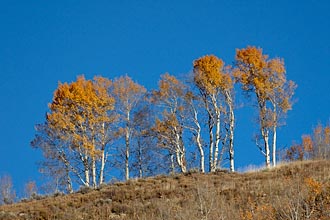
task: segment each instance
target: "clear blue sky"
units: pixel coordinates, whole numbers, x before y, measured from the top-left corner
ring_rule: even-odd
[[[235,49],[253,45],[261,47],[272,57],[281,57],[285,60],[288,79],[294,80],[299,86],[296,92],[297,102],[288,116],[287,125],[279,130],[279,147],[291,144],[293,140],[299,141],[302,134],[309,133],[316,122],[329,123],[330,110],[330,1],[326,0],[311,1],[303,0],[259,0],[236,0],[231,1],[213,0],[200,1],[198,0],[170,1],[152,0],[136,1],[132,0],[112,1],[59,0],[55,1],[34,0],[34,1],[0,0],[0,98],[1,102],[0,115],[0,175],[9,174],[13,177],[15,186],[19,192],[27,180],[41,180],[36,163],[41,159],[41,152],[31,149],[30,142],[34,136],[34,124],[44,122],[44,116],[58,82],[70,82],[75,80],[77,75],[84,74],[88,78],[100,74],[106,77],[113,78],[127,73],[135,80],[149,89],[156,87],[160,74],[167,72],[176,75],[182,75],[192,70],[192,60],[207,54],[215,54],[229,64],[234,60]],[[252,110],[247,107],[237,109],[236,152],[236,163],[239,168],[250,164],[263,164],[263,158],[251,140],[254,130]]]

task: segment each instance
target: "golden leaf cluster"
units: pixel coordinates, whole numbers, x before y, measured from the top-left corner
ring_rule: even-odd
[[[233,88],[233,81],[230,75],[224,67],[224,62],[220,59],[214,55],[207,55],[198,59],[193,62],[194,72],[194,80],[197,86],[202,90],[209,94],[213,94],[220,90],[227,90]]]
[[[297,86],[293,81],[287,81],[286,76],[286,71],[283,59],[279,58],[269,59],[268,56],[263,54],[262,49],[250,46],[246,48],[236,50],[236,66],[238,67],[233,70],[233,74],[236,80],[242,84],[243,90],[249,91],[253,91],[257,94],[258,101],[261,106],[266,106],[266,102],[270,101],[274,107],[284,113],[285,113],[292,108],[292,101],[291,99]]]
[[[111,81],[101,77],[95,77],[94,80],[86,80],[83,76],[79,76],[76,81],[69,84],[68,83],[60,84],[54,94],[53,102],[49,104],[50,111],[47,115],[47,124],[54,130],[62,131],[63,135],[60,137],[67,140],[71,138],[71,148],[86,150],[89,154],[93,154],[97,153],[95,142],[98,128],[99,130],[102,123],[108,123],[114,120],[108,113],[113,110],[115,99],[109,95],[108,91]]]

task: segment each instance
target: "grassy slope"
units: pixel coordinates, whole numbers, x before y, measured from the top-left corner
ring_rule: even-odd
[[[330,219],[330,161],[310,161],[306,162],[298,162],[278,167],[274,169],[241,174],[220,172],[212,174],[191,173],[186,175],[160,176],[152,178],[132,180],[124,183],[118,183],[104,186],[97,190],[84,190],[70,195],[58,196],[52,196],[38,200],[23,202],[11,205],[0,206],[0,219],[14,220],[19,219],[58,219],[67,220],[96,219],[100,220],[107,219],[185,219],[193,220],[206,219],[296,219]]]

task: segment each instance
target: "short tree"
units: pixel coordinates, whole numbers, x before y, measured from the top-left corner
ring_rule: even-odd
[[[16,197],[16,194],[14,190],[11,176],[7,175],[3,175],[5,176],[0,177],[0,204],[11,204],[15,201]]]

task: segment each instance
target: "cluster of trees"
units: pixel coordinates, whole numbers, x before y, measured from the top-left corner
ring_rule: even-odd
[[[319,159],[323,159],[327,160],[330,159],[330,125],[324,126],[322,124],[318,124],[313,130],[312,134],[302,135],[301,143],[296,143],[292,145],[292,146],[285,150],[284,159],[291,161],[298,160]]]
[[[257,105],[261,142],[257,137],[256,144],[264,155],[266,166],[271,167],[270,159],[276,166],[276,129],[283,124],[286,112],[291,109],[295,83],[287,80],[284,63],[280,58],[269,59],[260,48],[250,47],[238,49],[233,66],[226,65],[221,59],[213,55],[207,55],[193,61],[193,71],[182,80],[167,73],[162,75],[156,90],[148,91],[141,85],[135,82],[128,75],[112,80],[102,77],[95,77],[92,81],[79,76],[75,82],[59,84],[56,90],[44,123],[36,125],[36,136],[31,143],[33,147],[41,149],[45,159],[41,164],[41,172],[52,176],[59,189],[72,192],[75,184],[96,187],[104,183],[106,176],[118,176],[122,173],[127,181],[130,177],[143,177],[159,173],[179,171],[183,173],[192,168],[197,168],[202,172],[215,172],[228,158],[230,171],[235,171],[234,160],[235,99],[234,94],[235,84],[240,84],[243,90]]]
[[[11,204],[17,201],[17,195],[15,190],[14,187],[12,179],[10,175],[2,175],[4,176],[0,176],[0,205],[5,204]],[[27,199],[32,198],[37,195],[37,189],[36,182],[34,181],[28,181],[24,186],[24,192],[23,196]]]

